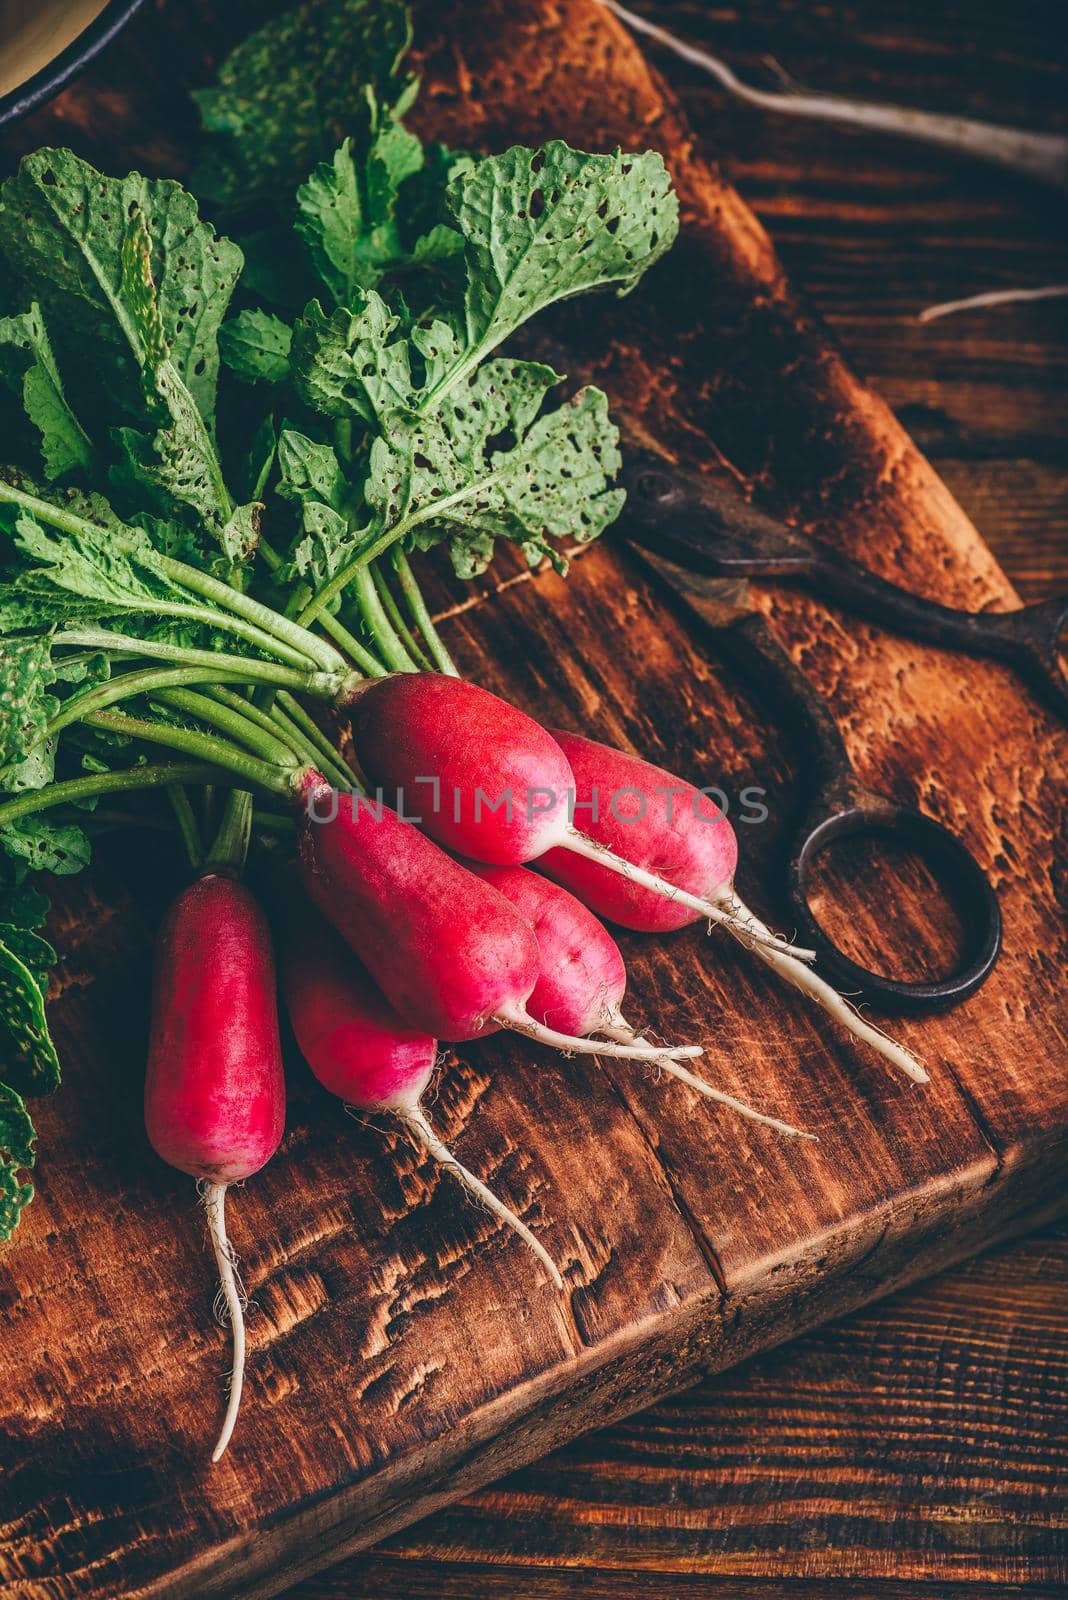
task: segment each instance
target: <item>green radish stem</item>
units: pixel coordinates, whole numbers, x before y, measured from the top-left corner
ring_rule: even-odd
[[[183,785],[172,784],[167,788],[166,793],[174,814],[176,824],[194,874],[199,872],[203,864],[204,854],[203,844],[192,806],[187,791]]]
[[[237,710],[205,695],[181,688],[160,692],[153,697],[155,702],[185,712],[228,736],[261,759],[281,767],[295,767],[301,764],[299,759],[285,742],[274,732],[265,730],[246,714],[243,706]]]
[[[359,670],[369,677],[382,677],[388,675],[389,669],[365,648],[352,632],[347,629],[338,617],[327,613],[317,619],[317,625],[323,628],[350,657]]]
[[[274,704],[274,691],[270,692],[264,705],[220,686],[202,691],[210,698],[260,728],[273,739],[280,740],[283,748],[296,755],[304,762],[324,770],[322,754],[305,735],[300,727]]]
[[[357,775],[303,706],[290,694],[283,691],[277,696],[278,708],[303,730],[310,743],[318,749],[323,760],[331,763],[340,777],[340,788],[359,788]]]
[[[328,612],[316,617],[316,624],[331,636],[362,672],[371,677],[381,677],[387,675],[388,669],[350,632],[343,625],[337,617]],[[257,550],[271,573],[276,572],[283,564],[283,559],[261,535]],[[310,588],[305,584],[293,590],[286,608],[287,617],[294,610],[299,614],[302,606],[307,604],[311,597]]]
[[[382,555],[416,527],[427,521],[441,516],[455,505],[475,498],[492,483],[492,477],[487,477],[430,503],[420,511],[412,513],[381,533],[331,578],[313,597],[298,615],[297,623],[305,628],[322,617],[327,607],[352,584],[361,570]],[[465,374],[482,358],[479,352],[454,371],[457,378]]]
[[[374,585],[394,633],[399,638],[417,671],[434,671],[432,663],[401,613],[399,607],[380,564],[376,563],[370,569]]]
[[[728,1107],[744,1118],[769,1127],[788,1137],[817,1141],[817,1136],[795,1127],[783,1121],[758,1112],[747,1104],[715,1088],[666,1055],[658,1054],[652,1063],[710,1100]],[[649,1043],[617,1012],[610,1024],[599,1029],[607,1038],[618,1042],[645,1045]]]
[[[258,805],[254,810],[253,829],[270,834],[294,835],[297,827],[296,819],[290,814],[269,811]]]
[[[121,701],[143,695],[154,694],[156,698],[165,698],[163,691],[179,690],[195,684],[210,684],[247,681],[243,668],[240,672],[214,666],[183,666],[171,668],[151,668],[122,674],[67,700],[48,724],[34,745],[28,748],[27,753],[71,724],[85,720],[88,715]]]
[[[191,592],[240,617],[295,650],[299,651],[319,668],[328,672],[348,670],[348,662],[334,647],[299,624],[194,567],[166,556],[157,556],[159,565],[164,574]]]
[[[361,565],[353,574],[352,589],[365,624],[378,646],[387,665],[395,671],[415,671],[418,667],[393,627],[384,607],[370,567]]]
[[[150,764],[125,771],[91,775],[52,783],[39,790],[29,790],[0,804],[0,827],[41,811],[107,794],[115,794],[176,785],[200,785],[233,781],[217,764],[190,761],[183,763]]]
[[[382,628],[382,618],[368,615],[366,587],[360,573],[362,569],[357,570],[353,583],[360,610],[386,660],[396,670],[439,670],[456,676],[456,670],[436,632],[409,565],[398,544],[394,543],[392,550],[394,567],[417,631],[425,642],[429,655],[403,618],[384,574],[378,565],[369,559],[368,566],[378,598],[388,620],[388,628]],[[341,460],[352,461],[352,428],[350,419],[339,419],[335,425],[335,448]],[[352,635],[337,627],[329,629],[333,637],[347,649],[342,633],[351,641]],[[410,664],[402,664],[395,643],[397,639]],[[327,627],[329,615],[320,613],[317,619],[320,626]],[[399,530],[390,535],[390,542],[399,536]]]
[[[309,760],[314,764],[316,759],[297,729],[290,729],[270,711],[257,704],[254,700],[221,686],[214,686],[202,691],[208,698],[227,708],[236,715],[254,724],[272,739],[279,742],[284,750],[300,755],[302,759]]]
[[[697,911],[710,920],[723,925],[743,942],[775,950],[801,962],[814,960],[816,952],[797,947],[771,932],[739,898],[730,886],[709,897],[695,896],[642,867],[628,861],[573,827],[567,829],[566,848],[644,887]]]
[[[244,870],[250,841],[253,812],[253,796],[246,790],[233,790],[227,798],[218,830],[206,857],[205,867],[207,871],[228,872],[240,877]]]
[[[108,711],[95,714],[86,720],[92,726],[174,750],[235,775],[245,787],[252,786],[291,798],[299,794],[300,769],[284,768],[247,754],[221,739],[190,729]],[[209,782],[218,775],[216,771],[203,780]],[[6,808],[0,808],[1,819]]]
[[[406,602],[412,617],[438,670],[449,676],[460,676],[458,671],[436,629],[407,557],[400,545],[395,545],[392,552],[392,561]]]
[[[530,1229],[483,1183],[467,1168],[460,1163],[452,1152],[435,1134],[421,1107],[417,1104],[409,1107],[391,1107],[391,1111],[432,1159],[454,1175],[492,1214],[518,1234],[545,1267],[557,1289],[563,1292],[565,1285],[559,1270],[549,1254]]]
[[[225,1198],[228,1184],[204,1183],[203,1194],[209,1229],[220,1285],[220,1300],[216,1313],[220,1321],[228,1320],[231,1328],[233,1360],[228,1402],[223,1424],[211,1457],[212,1464],[217,1463],[226,1451],[233,1433],[240,1407],[245,1363],[245,1336],[243,1294],[236,1274],[236,1258],[227,1235],[225,1217]],[[225,1308],[225,1319],[220,1313]]]
[[[277,662],[232,655],[95,629],[71,629],[53,635],[53,645],[76,645],[95,651],[104,651],[116,659],[123,655],[169,661],[192,667],[214,667],[223,682],[222,674],[233,674],[232,681],[238,681],[239,673],[247,683],[264,683],[299,691],[317,699],[333,700],[360,681],[359,675],[351,672],[328,672],[301,670]]]

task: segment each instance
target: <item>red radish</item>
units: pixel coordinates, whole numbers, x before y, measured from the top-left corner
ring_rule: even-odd
[[[359,762],[373,783],[395,789],[398,803],[438,841],[459,854],[494,865],[517,865],[535,861],[554,849],[591,857],[601,866],[669,902],[666,926],[678,926],[681,910],[719,922],[753,939],[810,959],[770,931],[739,901],[730,884],[737,850],[731,827],[696,823],[715,837],[716,870],[711,881],[694,890],[656,867],[661,851],[648,849],[648,831],[624,825],[614,846],[607,847],[583,810],[583,832],[574,825],[576,782],[567,754],[549,731],[505,700],[465,680],[433,674],[400,673],[359,685],[348,705]],[[615,790],[608,789],[601,803],[608,810],[616,803]],[[713,849],[711,836],[702,848]]]
[[[538,944],[530,926],[503,895],[479,879],[386,805],[337,791],[318,773],[304,778],[305,811],[301,821],[299,849],[305,889],[371,973],[382,992],[406,1023],[432,1037],[455,1042],[482,1037],[502,1027],[515,1030],[553,1048],[634,1059],[649,1059],[659,1053],[650,1047],[614,1043],[608,1047],[550,1029],[530,1016],[525,1003],[538,978]],[[700,1046],[668,1050],[673,1059],[701,1055]]]
[[[437,1040],[408,1026],[379,991],[366,969],[298,889],[285,884],[280,970],[282,991],[296,1040],[311,1070],[325,1088],[359,1110],[395,1115],[433,1159],[448,1170],[499,1219],[515,1230],[545,1266],[557,1288],[564,1289],[563,1280],[554,1262],[529,1228],[495,1194],[460,1162],[435,1134],[420,1103],[436,1066]]]
[[[531,1014],[554,1029],[579,1034],[604,1033],[610,1040],[647,1045],[621,1012],[627,977],[622,954],[609,932],[580,900],[562,887],[523,867],[499,867],[469,863],[470,869],[505,895],[532,925],[538,941],[540,969],[538,979],[526,1005]],[[710,1085],[666,1055],[657,1054],[655,1064],[699,1093],[783,1134],[810,1139],[814,1136],[760,1112]]]
[[[730,890],[737,866],[738,844],[734,829],[715,802],[662,768],[616,748],[561,730],[552,730],[571,767],[576,800],[592,843],[634,859],[677,887],[701,899]],[[621,879],[595,857],[577,856],[573,851],[553,849],[540,859],[539,866],[566,885],[599,914],[620,925],[642,932],[670,932],[700,919],[702,913],[683,900],[668,900],[633,880]]]
[[[233,1372],[227,1411],[211,1461],[218,1462],[230,1441],[241,1401],[245,1345],[242,1301],[225,1224],[226,1187],[254,1175],[276,1153],[284,1130],[285,1095],[270,934],[264,913],[252,895],[236,880],[213,872],[194,881],[172,904],[157,940],[150,1043],[145,1090],[145,1122],[150,1143],[165,1162],[202,1182],[213,1248],[233,1335]]]
[[[737,852],[736,844],[728,844],[719,825],[700,819],[701,793],[659,767],[610,746],[561,730],[552,730],[571,765],[579,802],[591,802],[595,795],[627,793],[633,819],[625,823],[604,808],[590,825],[591,839],[611,851],[626,851],[649,863],[659,873],[696,894],[729,893]],[[593,857],[582,858],[567,850],[553,850],[540,859],[539,866],[608,920],[639,931],[661,931],[694,920],[682,907],[673,908],[637,883],[628,883]],[[927,1072],[912,1054],[870,1024],[822,978],[787,951],[770,947],[760,936],[737,923],[730,930],[743,945],[831,1014],[841,1025],[919,1083],[929,1081]],[[675,797],[672,813],[667,812],[667,791]],[[724,817],[721,828],[734,836]]]

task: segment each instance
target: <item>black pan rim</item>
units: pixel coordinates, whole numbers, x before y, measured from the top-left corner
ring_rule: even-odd
[[[70,44],[42,69],[0,99],[0,127],[17,120],[43,104],[63,89],[118,33],[141,7],[143,0],[109,0],[102,11]]]

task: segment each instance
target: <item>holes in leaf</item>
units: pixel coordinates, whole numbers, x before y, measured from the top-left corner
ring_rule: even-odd
[[[531,219],[536,220],[542,216],[545,210],[545,197],[543,191],[539,188],[533,191],[530,199],[529,210]]]
[[[510,428],[505,428],[487,438],[485,442],[485,452],[486,456],[499,452],[512,450],[517,442],[515,433]]]

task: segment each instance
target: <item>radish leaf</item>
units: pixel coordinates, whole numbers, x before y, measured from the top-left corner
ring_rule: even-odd
[[[22,1210],[33,1199],[34,1191],[32,1184],[20,1180],[19,1172],[34,1165],[35,1130],[21,1097],[4,1083],[0,1081],[0,1240],[9,1240],[19,1223]]]
[[[383,115],[399,118],[410,104],[415,85],[399,76],[401,62],[411,42],[410,23],[405,5],[375,0],[312,0],[265,24],[233,51],[220,68],[218,85],[195,93],[205,128],[214,138],[194,176],[195,186],[225,208],[243,210],[282,197],[287,200],[315,162],[323,159],[349,134],[366,141]]]
[[[433,417],[396,416],[371,449],[371,473],[365,491],[368,503],[379,515],[382,528],[411,526],[411,541],[422,549],[446,538],[456,573],[465,579],[482,572],[492,557],[496,537],[517,543],[532,566],[547,555],[560,572],[566,570],[566,560],[549,541],[569,538],[580,544],[594,538],[618,515],[624,495],[607,484],[618,468],[617,432],[610,422],[604,393],[589,386],[556,410],[537,415],[546,389],[557,380],[551,370],[530,363],[488,361]]]
[[[353,553],[354,541],[347,512],[352,501],[352,491],[332,447],[315,441],[293,430],[287,429],[280,434],[278,450],[280,478],[278,489],[280,495],[300,506],[302,528],[306,536],[295,547],[292,558],[294,571],[319,586],[333,576]]]
[[[220,331],[220,353],[226,365],[238,378],[247,383],[261,381],[276,384],[286,381],[290,373],[291,327],[275,315],[258,309],[245,309],[224,323]]]
[[[314,409],[337,418],[356,417],[369,426],[382,428],[394,411],[412,409],[416,403],[410,367],[410,345],[404,337],[394,337],[403,331],[402,319],[393,313],[378,293],[373,291],[356,296],[352,310],[340,308],[327,318],[318,302],[312,302],[293,331],[292,358],[294,384],[300,397]]]
[[[0,928],[0,1063],[0,1079],[22,1094],[38,1095],[53,1092],[60,1082],[59,1064],[46,1022],[42,988],[28,965],[11,946],[6,929]],[[54,954],[44,941],[38,941],[53,958]]]
[[[389,123],[374,139],[362,168],[354,157],[351,139],[345,139],[329,163],[321,163],[298,190],[296,230],[306,245],[316,274],[338,305],[348,305],[355,290],[373,288],[386,272],[406,258],[395,217],[400,184],[419,169],[423,160],[422,143],[399,123]]]
[[[678,203],[659,153],[595,155],[573,150],[559,139],[534,150],[518,146],[474,164],[450,183],[444,200],[463,238],[467,281],[459,327],[462,355],[430,388],[431,402],[530,317],[553,302],[587,290],[615,285],[622,294],[633,288],[645,270],[671,246],[678,228]]]
[[[56,680],[51,665],[51,640],[47,634],[32,637],[5,639],[0,657],[0,768],[9,769],[22,761],[28,750],[38,743],[58,705],[57,698],[47,692],[46,686]],[[0,771],[0,788],[17,787],[6,782],[7,771]]]
[[[19,514],[15,527],[15,547],[26,563],[11,581],[0,589],[0,630],[9,631],[72,618],[143,612],[159,615],[159,601],[184,597],[161,573],[156,553],[145,531],[124,525],[108,508],[109,518],[103,527],[86,523],[81,531],[57,533],[46,528],[27,513]],[[93,510],[107,503],[93,497]]]
[[[93,450],[90,440],[68,404],[40,308],[35,302],[25,314],[0,319],[0,359],[6,346],[19,354],[14,362],[0,361],[0,373],[20,395],[26,414],[40,433],[43,464],[46,477],[51,481],[77,471],[87,472],[93,465]]]
[[[0,257],[16,277],[26,281],[45,311],[61,360],[64,354],[99,378],[104,373],[122,387],[127,409],[140,409],[129,379],[145,366],[148,355],[144,323],[136,315],[123,269],[123,252],[131,218],[144,219],[158,286],[159,332],[168,357],[207,424],[213,417],[218,369],[217,333],[243,262],[239,248],[199,219],[196,201],[178,183],[131,174],[122,179],[104,177],[69,151],[42,148],[24,158],[16,174],[0,185]]]

